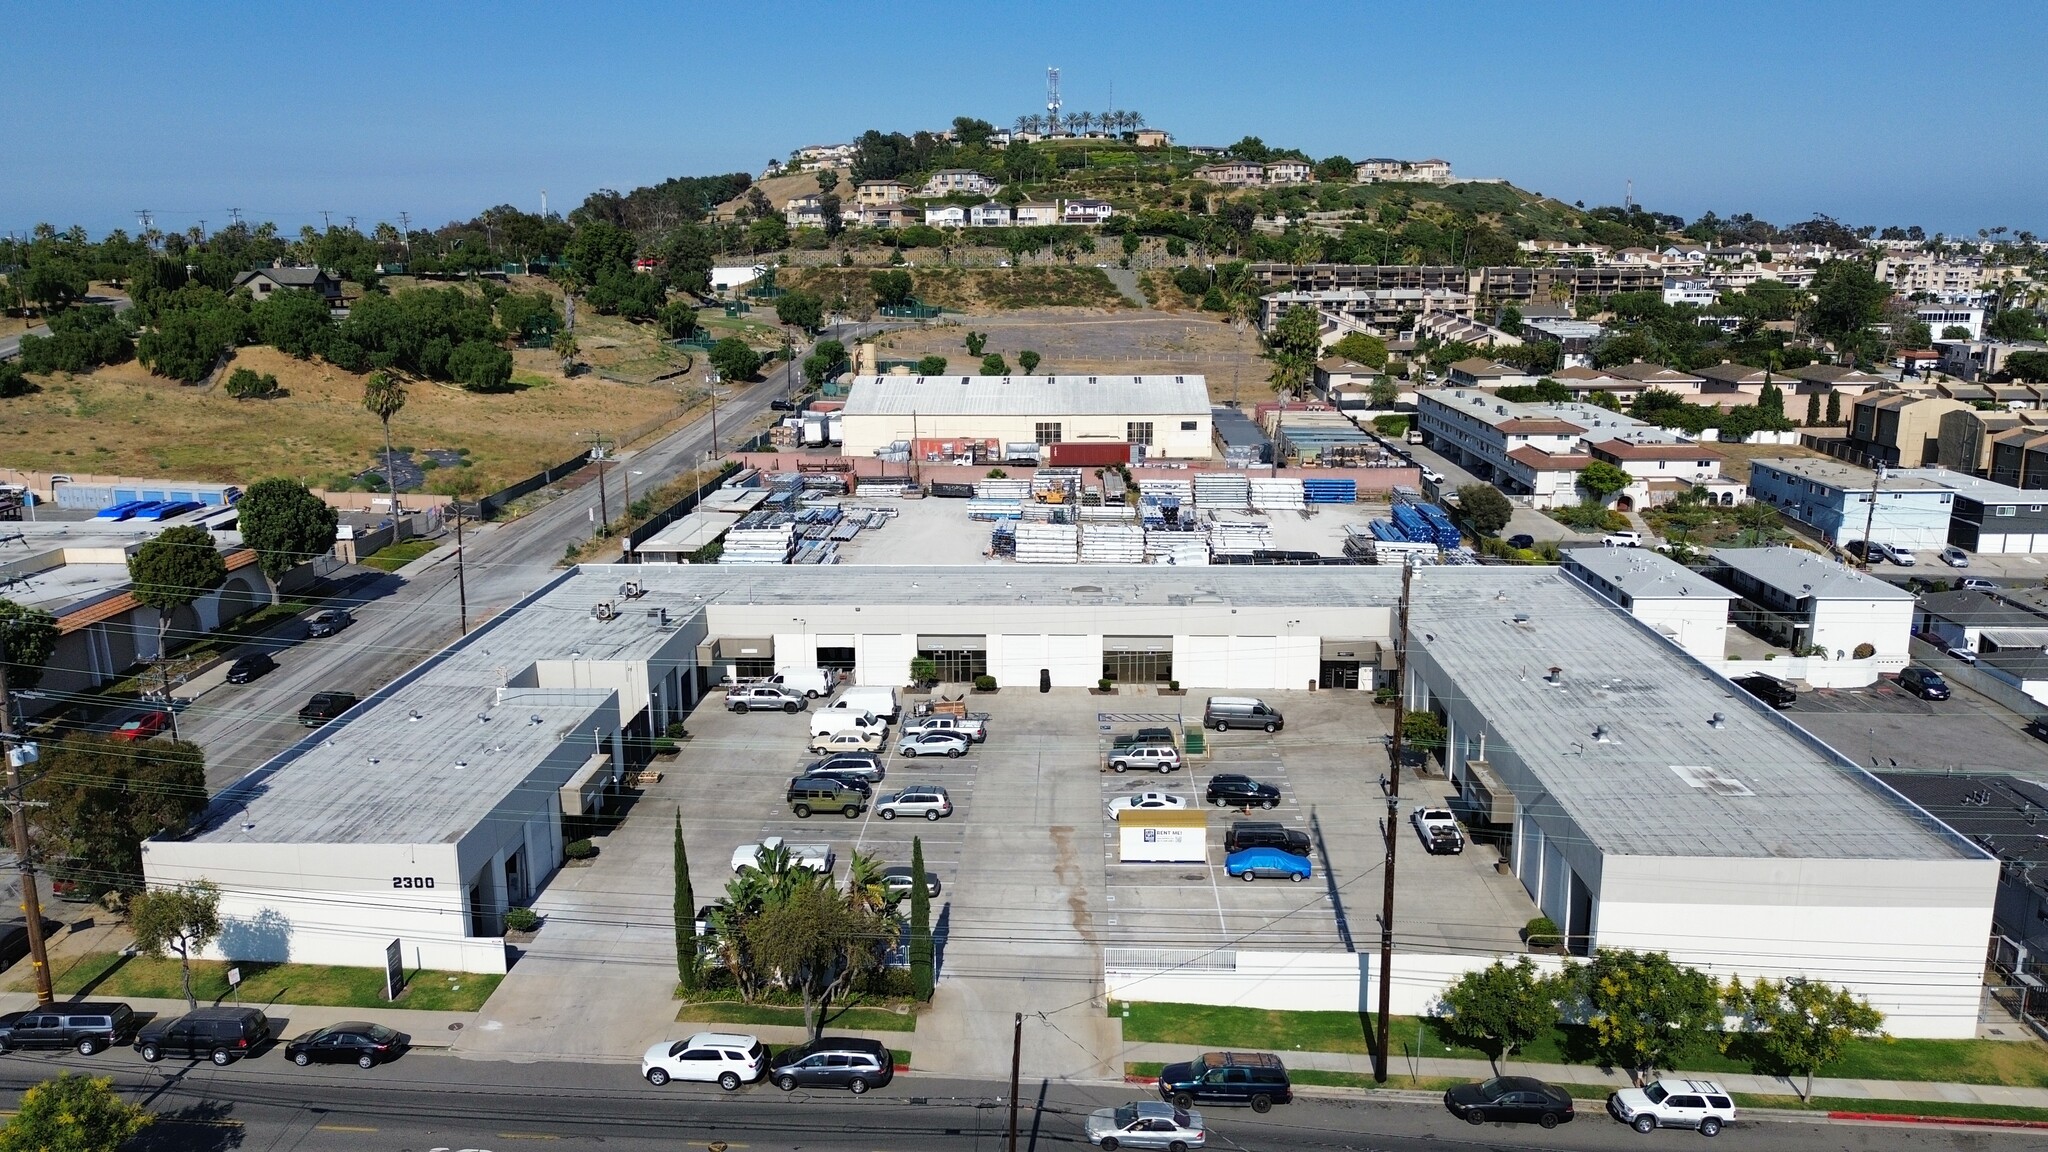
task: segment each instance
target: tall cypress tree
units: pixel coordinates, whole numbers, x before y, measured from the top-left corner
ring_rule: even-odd
[[[925,868],[921,837],[913,839],[911,877],[910,968],[915,994],[920,1000],[929,1000],[933,994],[935,980],[934,945],[930,922],[930,901],[925,880]]]
[[[699,952],[695,926],[695,905],[678,809],[675,816],[674,841],[674,906],[675,934],[679,982],[684,993],[693,993],[698,989],[700,974]]]

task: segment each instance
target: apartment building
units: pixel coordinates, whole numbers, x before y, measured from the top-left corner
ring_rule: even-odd
[[[1911,468],[1940,462],[1940,419],[1947,413],[1967,409],[1970,405],[1955,399],[1886,390],[1855,398],[1845,447],[1869,461],[1896,468]]]
[[[1537,509],[1577,503],[1576,474],[1601,456],[1629,471],[1634,482],[1616,500],[1623,507],[1647,506],[1670,497],[1683,488],[1720,480],[1720,454],[1668,431],[1589,403],[1531,404],[1506,401],[1484,389],[1450,387],[1418,391],[1416,398],[1416,425],[1426,444],[1511,495],[1526,496]]]
[[[1000,188],[996,182],[980,172],[966,169],[943,169],[932,174],[919,194],[926,197],[937,197],[955,195],[991,196]]]
[[[902,183],[892,179],[864,181],[856,187],[856,204],[861,207],[880,207],[900,204],[908,197],[909,189]]]
[[[1291,307],[1309,307],[1318,311],[1325,336],[1333,340],[1350,331],[1393,337],[1415,318],[1439,313],[1470,320],[1476,309],[1470,294],[1446,289],[1387,288],[1273,292],[1261,297],[1259,326],[1265,332]]]
[[[1975,305],[1935,304],[1918,307],[1915,311],[1915,318],[1927,326],[1931,337],[1937,339],[1954,339],[1959,338],[1950,329],[1963,328],[1961,339],[1975,341],[1982,339],[1987,310]]]
[[[1251,161],[1235,160],[1201,167],[1194,172],[1195,178],[1207,183],[1228,187],[1245,187],[1262,185],[1265,181],[1265,166]]]

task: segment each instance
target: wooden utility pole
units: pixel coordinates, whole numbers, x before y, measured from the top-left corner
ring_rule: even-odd
[[[464,539],[463,532],[464,510],[460,496],[448,506],[455,511],[455,525],[458,547],[456,555],[456,569],[458,578],[459,620],[460,634],[466,636],[467,631],[466,582],[464,567]]]
[[[21,769],[27,760],[25,743],[18,740],[14,732],[5,663],[0,659],[0,753],[7,757],[7,805],[10,810],[12,840],[21,877],[22,901],[38,1005],[50,1005],[54,999],[41,920],[38,883],[31,853]],[[0,653],[4,653],[5,645],[0,643]]]
[[[1404,564],[1399,609],[1400,618],[1396,655],[1396,674],[1391,751],[1392,768],[1383,781],[1387,810],[1382,826],[1385,849],[1383,881],[1383,909],[1380,917],[1381,941],[1374,1075],[1377,1082],[1384,1083],[1389,1077],[1390,1060],[1391,964],[1393,953],[1396,848],[1398,841],[1399,780],[1403,761],[1406,679],[1413,564]]]
[[[1008,1152],[1016,1152],[1018,1136],[1018,1099],[1020,1082],[1022,1012],[1015,1014],[1008,1123]]]

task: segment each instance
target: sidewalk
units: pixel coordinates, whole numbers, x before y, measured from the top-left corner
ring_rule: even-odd
[[[459,1035],[473,1024],[476,1013],[375,1008],[247,1004],[243,1006],[261,1008],[270,1019],[280,1041],[313,1029],[344,1021],[365,1021],[382,1024],[409,1035],[415,1048],[446,1048],[452,1046]],[[129,998],[123,1000],[140,1015],[162,1018],[181,1016],[189,1010],[183,999]],[[15,1012],[36,1008],[34,993],[0,992],[0,1012]],[[221,1006],[235,1006],[231,998],[221,1002]],[[202,1007],[214,1006],[206,1000],[201,1000]]]
[[[2048,1109],[2048,1088],[2036,1088],[1932,1082],[1820,1078],[1814,1079],[1813,1094],[1818,1097],[1896,1101],[1917,1101],[2016,1106]],[[1511,1059],[1502,1061],[1502,1073],[1533,1076],[1559,1085],[1596,1087],[1605,1090],[1629,1086],[1627,1074],[1605,1072],[1596,1066],[1533,1064]],[[1487,1061],[1396,1056],[1391,1071],[1396,1075],[1484,1079],[1494,1074]],[[1713,1080],[1734,1093],[1796,1096],[1804,1081],[1749,1074],[1677,1072],[1668,1075]],[[1374,1068],[1368,1055],[1307,1052],[1281,1053],[1289,1068],[1370,1074]],[[1136,1043],[1125,1046],[1121,1058],[1128,1062],[1175,1062],[1191,1059],[1203,1050],[1192,1046],[1156,1043]]]

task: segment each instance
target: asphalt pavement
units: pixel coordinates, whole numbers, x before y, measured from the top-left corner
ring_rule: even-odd
[[[209,785],[216,789],[252,770],[303,735],[295,714],[315,691],[337,690],[366,695],[458,637],[458,587],[453,538],[394,575],[361,569],[325,607],[347,606],[357,622],[336,637],[302,641],[303,625],[287,625],[285,646],[270,648],[280,667],[249,685],[213,687],[179,711],[180,734],[207,749]],[[557,572],[567,546],[589,539],[601,495],[592,469],[560,496],[513,521],[467,527],[463,563],[471,627],[541,586]],[[712,446],[711,420],[702,417],[643,448],[620,453],[605,467],[606,508],[624,509],[623,469],[638,470],[643,493],[704,461]],[[784,364],[764,381],[733,390],[718,410],[718,448],[727,450],[755,434],[771,400],[790,395],[798,382],[795,364]],[[849,341],[881,329],[881,325],[842,325],[825,335]]]
[[[684,1149],[800,1149],[810,1152],[990,1152],[1008,1147],[1008,1083],[905,1076],[864,1096],[805,1090],[785,1094],[762,1083],[728,1094],[711,1085],[673,1083],[657,1090],[638,1078],[637,1068],[612,1065],[478,1062],[419,1051],[367,1072],[347,1065],[294,1068],[274,1050],[226,1068],[182,1061],[148,1065],[119,1049],[91,1058],[18,1054],[0,1057],[0,1104],[13,1109],[23,1089],[64,1069],[110,1077],[126,1099],[147,1105],[159,1118],[141,1146],[154,1150],[292,1149],[296,1152],[392,1152],[397,1149],[496,1150],[567,1141],[631,1152]],[[1261,1115],[1230,1107],[1205,1109],[1211,1149],[1403,1151],[1456,1149],[1634,1149],[1698,1137],[1671,1131],[1645,1138],[1590,1107],[1576,1121],[1549,1132],[1531,1125],[1465,1125],[1446,1114],[1433,1093],[1364,1094],[1324,1091]],[[1824,1149],[1959,1150],[1986,1152],[2038,1144],[2039,1133],[1924,1126],[1847,1125],[1772,1118],[1737,1125],[1725,1135],[1744,1148],[1773,1152],[1819,1152]],[[1151,1097],[1145,1087],[1056,1085],[1026,1080],[1018,1102],[1018,1149],[1077,1148],[1090,1110]]]

